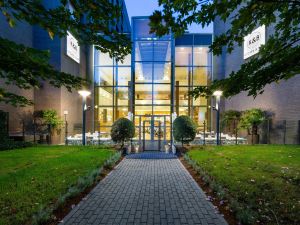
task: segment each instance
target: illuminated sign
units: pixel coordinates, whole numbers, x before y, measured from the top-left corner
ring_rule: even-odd
[[[263,25],[254,30],[254,31],[245,37],[244,38],[244,59],[246,59],[258,53],[261,46],[265,44],[266,35],[265,34],[265,29],[266,31],[265,25]]]
[[[67,39],[66,48],[66,54],[71,58],[78,63],[80,63],[80,47],[76,38],[69,32],[67,32],[67,36],[66,41]]]

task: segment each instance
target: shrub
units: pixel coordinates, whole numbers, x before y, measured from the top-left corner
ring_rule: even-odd
[[[116,143],[120,143],[121,145],[121,149],[124,147],[124,143],[129,140],[134,136],[135,132],[135,128],[133,122],[126,118],[121,118],[114,122],[114,123],[111,129],[111,136],[112,140]]]
[[[28,142],[20,141],[16,141],[9,139],[5,139],[0,142],[0,151],[9,150],[17,149],[22,148],[24,148],[32,146],[32,144]]]
[[[173,135],[175,140],[181,142],[183,147],[184,142],[185,143],[188,143],[194,140],[194,139],[196,135],[196,126],[195,124],[190,117],[186,116],[180,116],[176,118],[173,123]]]
[[[266,119],[265,112],[260,109],[253,108],[255,109],[246,110],[242,115],[239,122],[239,127],[243,129],[247,129],[249,135],[257,135],[258,133],[258,126]]]
[[[1,110],[0,111],[0,141],[4,140],[8,138],[8,113]]]

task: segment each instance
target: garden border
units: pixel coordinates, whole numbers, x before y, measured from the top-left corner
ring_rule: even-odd
[[[88,174],[84,176],[78,178],[78,180],[76,184],[69,187],[67,192],[60,196],[59,196],[57,200],[54,204],[46,206],[42,208],[36,213],[32,216],[32,220],[25,224],[41,225],[40,224],[54,225],[59,224],[64,217],[85,197],[89,194],[92,189],[103,179],[116,167],[118,163],[122,161],[122,153],[118,151],[112,155],[108,160],[106,160],[102,166],[98,168],[93,170]]]

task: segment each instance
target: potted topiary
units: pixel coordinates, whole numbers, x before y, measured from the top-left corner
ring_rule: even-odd
[[[174,139],[182,144],[182,148],[185,143],[188,143],[194,140],[196,135],[196,126],[192,119],[188,116],[185,116],[183,115],[176,118],[173,123],[173,133]]]
[[[254,108],[254,109],[247,110],[244,112],[243,112],[239,122],[239,128],[245,129],[248,131],[248,135],[247,140],[248,138],[248,143],[254,144],[258,144],[259,143],[258,126],[266,119],[265,112],[260,109],[258,109]]]
[[[124,147],[125,142],[131,140],[132,137],[133,139],[135,132],[135,128],[133,122],[126,118],[121,118],[114,122],[113,126],[112,124],[111,132],[111,136],[112,140],[116,143],[120,143],[121,145],[120,149],[122,150],[124,156],[127,152],[126,151],[125,145]]]

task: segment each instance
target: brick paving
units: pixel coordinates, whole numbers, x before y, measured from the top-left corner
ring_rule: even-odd
[[[64,219],[62,224],[73,225],[122,225],[137,224],[144,225],[159,224],[208,225],[222,225],[227,224],[223,217],[218,214],[211,203],[206,200],[206,196],[178,159],[171,154],[161,153],[142,153],[134,155],[129,155],[105,178],[92,190],[90,194],[75,207]]]

